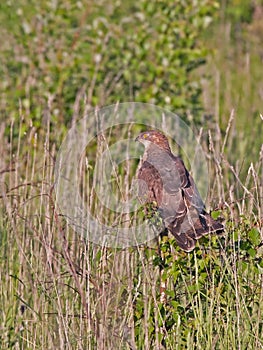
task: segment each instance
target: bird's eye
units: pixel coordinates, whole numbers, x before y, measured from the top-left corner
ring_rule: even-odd
[[[145,135],[144,133],[143,138],[146,139],[148,135],[146,133]]]

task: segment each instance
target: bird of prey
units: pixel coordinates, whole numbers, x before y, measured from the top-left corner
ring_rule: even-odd
[[[137,173],[139,185],[139,197],[141,202],[146,203],[155,203],[162,219],[164,225],[174,236],[178,245],[186,252],[192,251],[195,247],[196,241],[204,235],[212,232],[221,233],[224,231],[224,226],[219,222],[215,220],[206,212],[205,207],[192,177],[189,173],[180,157],[172,154],[168,140],[165,135],[158,131],[154,130],[144,132],[140,133],[136,140],[140,142],[145,146],[145,150],[142,161]]]

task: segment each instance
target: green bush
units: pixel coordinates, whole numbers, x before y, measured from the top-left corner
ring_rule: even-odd
[[[85,94],[90,107],[107,105],[121,101],[138,101],[152,103],[168,108],[182,115],[198,120],[202,107],[200,101],[200,86],[198,80],[191,77],[191,71],[205,62],[206,48],[198,39],[210,23],[217,10],[218,5],[216,1],[206,0],[195,2],[188,0],[158,2],[150,3],[144,0],[136,3],[129,1],[124,4],[116,1],[110,4],[106,1],[71,1],[57,2],[45,1],[39,2],[34,0],[29,3],[22,0],[18,3],[11,0],[1,5],[1,36],[7,37],[1,49],[1,111],[3,116],[17,117],[16,110],[20,99],[26,115],[31,118],[36,126],[40,126],[47,100],[52,101],[52,117],[54,122],[69,123],[73,116],[75,99],[78,93]]]

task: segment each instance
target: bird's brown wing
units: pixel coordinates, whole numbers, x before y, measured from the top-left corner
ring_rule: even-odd
[[[205,210],[205,206],[200,195],[195,183],[192,177],[187,170],[184,165],[184,164],[180,158],[176,162],[180,164],[182,175],[183,173],[183,168],[185,172],[185,178],[189,179],[183,183],[187,185],[182,186],[183,199],[187,210],[183,220],[180,226],[180,232],[178,229],[178,225],[173,226],[171,225],[169,229],[172,232],[181,248],[187,251],[190,251],[195,248],[196,240],[209,233],[215,232],[219,233],[223,232],[224,228],[222,224],[211,217]]]
[[[188,179],[188,183],[183,189],[186,202],[190,204],[189,205],[193,206],[198,212],[198,213],[202,213],[205,208],[205,206],[203,201],[201,197],[194,181],[192,177],[188,172],[186,169]]]
[[[223,226],[218,222],[212,219],[205,211],[205,207],[194,181],[186,169],[182,160],[178,157],[173,156],[169,161],[163,162],[163,166],[160,166],[160,160],[156,159],[150,163],[155,163],[156,167],[146,161],[142,164],[137,176],[141,181],[139,187],[139,195],[144,196],[144,202],[156,202],[164,222],[165,227],[169,229],[174,236],[179,246],[186,251],[190,251],[194,249],[197,239],[208,233],[216,231],[223,232]]]
[[[145,165],[145,163],[152,165],[151,169],[155,168],[154,169],[154,178],[160,177],[163,189],[169,194],[173,195],[189,184],[188,173],[185,167],[183,161],[179,157],[175,157],[171,152],[164,151],[158,147],[153,147],[152,145],[151,150],[148,154],[147,161],[142,164],[142,169]]]

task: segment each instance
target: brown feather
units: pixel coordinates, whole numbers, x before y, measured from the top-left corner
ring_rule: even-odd
[[[205,211],[205,207],[193,179],[187,170],[181,158],[173,155],[171,151],[167,138],[161,133],[157,131],[149,131],[140,134],[136,139],[145,145],[145,152],[143,157],[143,161],[138,171],[137,176],[139,180],[139,197],[143,203],[149,203],[156,202],[165,226],[174,236],[179,246],[184,250],[188,252],[194,249],[196,244],[196,240],[209,233],[214,232],[219,233],[223,232],[224,228],[222,224],[214,219]]]

